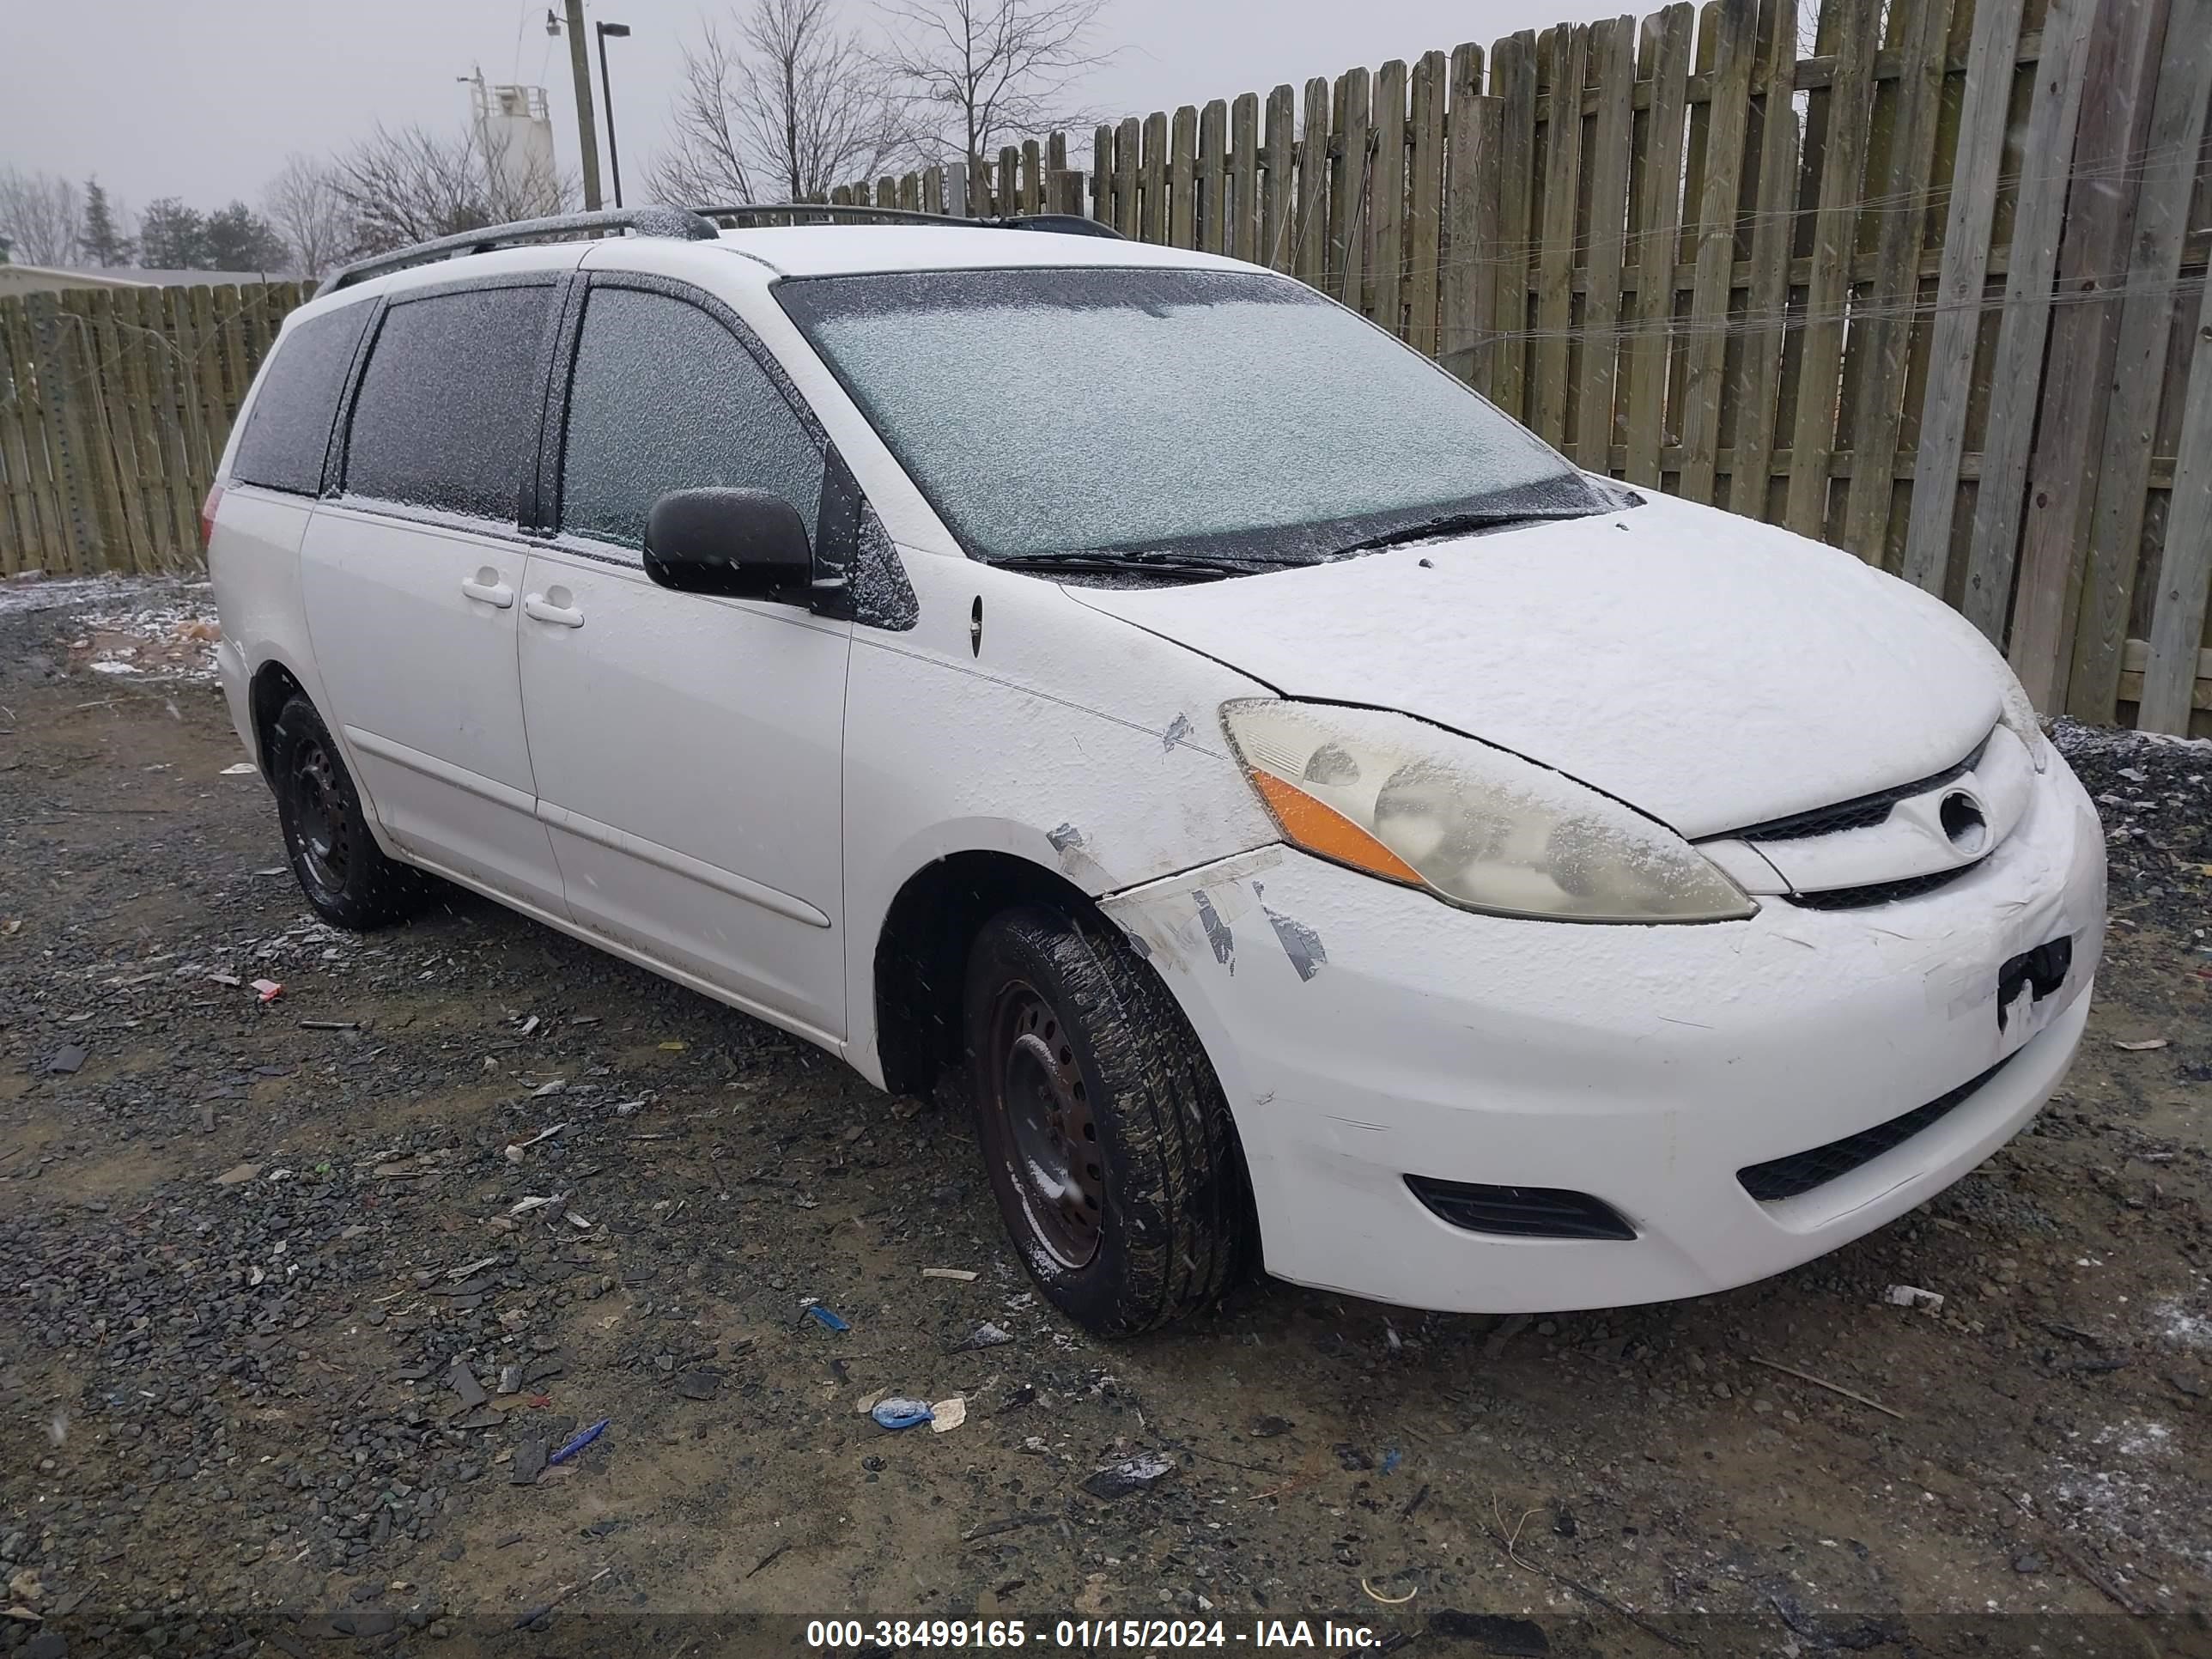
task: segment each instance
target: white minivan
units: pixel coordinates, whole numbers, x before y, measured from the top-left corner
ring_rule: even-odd
[[[2084,1029],[2105,922],[2099,821],[1997,653],[1944,605],[1832,548],[1582,472],[1437,365],[1304,284],[1236,261],[1030,222],[906,222],[892,214],[736,229],[659,208],[501,228],[361,264],[289,316],[229,441],[206,514],[230,710],[271,788],[299,882],[321,915],[360,928],[399,920],[444,878],[819,1044],[891,1092],[963,1085],[1006,1223],[1043,1293],[1093,1330],[1133,1333],[1206,1306],[1253,1261],[1292,1281],[1439,1310],[1553,1310],[1679,1297],[1740,1285],[1827,1251],[1929,1198],[2017,1133],[2059,1083]]]

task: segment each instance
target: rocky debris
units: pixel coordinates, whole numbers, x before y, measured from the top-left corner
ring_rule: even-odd
[[[547,1466],[549,1449],[545,1440],[533,1437],[518,1440],[514,1444],[510,1468],[510,1479],[513,1485],[526,1486],[534,1484]]]
[[[2212,740],[2191,741],[2094,726],[2061,718],[2051,728],[2051,738],[2099,807],[2106,828],[2109,870],[2116,908],[2137,897],[2167,902],[2183,921],[2202,926],[2212,887]]]
[[[1152,1453],[1125,1460],[1095,1473],[1081,1483],[1083,1490],[1095,1497],[1112,1501],[1149,1488],[1176,1471],[1175,1461],[1163,1454]]]

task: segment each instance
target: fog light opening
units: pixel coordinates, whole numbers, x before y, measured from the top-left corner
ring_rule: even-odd
[[[1973,857],[1982,852],[1987,841],[1988,830],[1985,817],[1979,804],[1971,794],[1955,790],[1944,797],[1939,806],[1939,823],[1948,840],[1961,854]]]

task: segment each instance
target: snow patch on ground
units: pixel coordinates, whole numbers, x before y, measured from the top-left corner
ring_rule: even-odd
[[[63,640],[72,668],[145,683],[212,684],[216,678],[215,649],[222,635],[211,586],[203,579],[100,577],[0,580],[0,620],[58,610],[73,612],[76,632]]]
[[[2056,1504],[2068,1528],[2098,1538],[2109,1549],[2124,1550],[2128,1540],[2161,1547],[2199,1565],[2212,1569],[2212,1551],[2190,1547],[2192,1532],[2207,1498],[2201,1483],[2192,1479],[2171,1425],[2132,1414],[2088,1434],[2080,1453],[2064,1453],[2052,1458]]]
[[[137,675],[148,679],[211,683],[216,679],[216,648],[222,634],[210,583],[138,585],[84,617],[85,642],[71,641],[72,655],[88,653],[87,665],[101,673]]]
[[[2148,750],[2191,751],[2203,755],[2209,764],[2212,763],[2212,738],[2188,738],[2161,733],[2087,724],[2062,717],[2052,723],[2049,730],[2051,741],[2071,763],[2081,757],[2122,757]]]
[[[2212,1350],[2212,1317],[2187,1309],[2178,1297],[2155,1304],[2151,1310],[2156,1330],[2161,1340],[2179,1346],[2199,1350]]]
[[[149,584],[119,577],[100,577],[27,580],[19,578],[0,581],[0,618],[40,611],[89,604],[110,605],[125,602],[134,592],[144,589]]]

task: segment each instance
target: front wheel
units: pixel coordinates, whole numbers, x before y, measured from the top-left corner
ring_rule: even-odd
[[[1105,1336],[1133,1334],[1178,1319],[1216,1301],[1241,1273],[1253,1229],[1231,1114],[1212,1068],[1177,1005],[1120,936],[1104,925],[1030,906],[1000,914],[984,927],[971,951],[964,998],[969,1089],[989,1178],[1010,1232],[1043,1295],[1079,1323]]]
[[[434,878],[386,856],[369,831],[360,797],[333,738],[313,705],[303,696],[294,696],[281,709],[270,736],[269,765],[288,856],[301,890],[318,913],[331,922],[357,930],[383,926],[413,915],[433,890]]]

